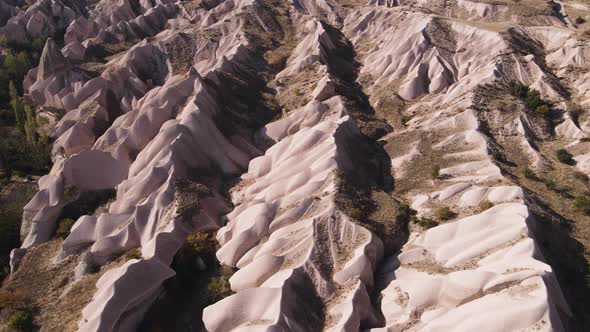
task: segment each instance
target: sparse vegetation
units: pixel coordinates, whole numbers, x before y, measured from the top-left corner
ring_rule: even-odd
[[[67,184],[65,185],[64,186],[64,191],[63,189],[64,196],[68,199],[74,199],[78,192],[78,188],[75,185],[71,184]]]
[[[178,180],[176,183],[176,213],[181,216],[185,216],[186,220],[190,220],[193,215],[197,214],[200,209],[200,200],[203,198],[211,195],[211,191],[205,185],[188,180]]]
[[[186,9],[186,10],[190,12],[191,11],[199,8],[200,7],[201,7],[202,0],[190,0],[192,1],[187,1],[182,3],[182,4]]]
[[[587,21],[585,19],[580,16],[579,16],[575,19],[575,23],[579,25],[583,24]]]
[[[567,150],[563,149],[560,149],[556,151],[556,153],[557,159],[562,163],[568,165],[575,165],[576,163],[572,156]]]
[[[56,232],[56,236],[66,239],[65,238],[70,234],[72,226],[75,224],[75,220],[74,220],[70,218],[66,218],[59,220],[58,225]]]
[[[535,179],[536,177],[535,173],[530,168],[526,167],[521,170],[523,176],[528,179]]]
[[[69,218],[76,220],[81,216],[94,214],[98,211],[102,211],[106,205],[113,201],[116,196],[116,191],[113,189],[109,189],[97,191],[80,191],[75,185],[66,185],[64,188],[64,193],[70,202],[63,208],[60,218]]]
[[[15,310],[28,307],[28,300],[21,292],[2,289],[0,292],[0,310],[7,308],[13,310]]]
[[[558,191],[558,187],[556,182],[552,179],[550,179],[545,182],[545,183],[548,188],[553,191]]]
[[[186,315],[194,318],[194,322],[198,327],[202,322],[200,315],[204,307],[222,299],[232,294],[229,283],[229,279],[234,272],[233,268],[220,265],[215,256],[217,245],[215,232],[198,232],[188,236],[185,242],[174,258],[171,266],[177,274],[163,283],[165,291],[162,296],[158,298],[146,316],[138,331],[149,331],[155,327],[160,331],[166,331],[178,321],[178,317]]]
[[[583,137],[585,138],[581,138],[580,141],[581,142],[590,142],[590,137]]]
[[[12,314],[8,320],[7,326],[11,329],[18,331],[27,331],[31,329],[32,321],[32,316],[29,312],[25,311],[18,311]]]
[[[209,279],[208,286],[208,293],[212,302],[217,302],[233,293],[230,286],[229,280],[229,276],[221,275],[222,276],[213,277]]]
[[[486,199],[485,199],[481,201],[480,202],[478,206],[480,212],[486,211],[487,210],[493,207],[494,205],[493,203]]]
[[[590,216],[590,198],[586,196],[579,196],[577,197],[576,197],[573,204],[575,209],[580,212],[586,215]]]
[[[425,229],[429,229],[438,226],[438,222],[432,219],[424,217],[420,217],[414,216],[411,219],[413,223],[418,225]]]
[[[217,241],[215,236],[215,232],[197,232],[187,236],[186,241],[177,253],[174,259],[177,273],[181,276],[186,276],[190,278],[195,272],[195,262],[201,260],[209,267],[217,266],[217,261],[215,255],[217,248]]]
[[[215,233],[211,232],[198,232],[188,236],[186,240],[186,245],[193,253],[198,254],[215,254],[216,249],[217,245],[217,241],[215,237]]]
[[[403,115],[401,119],[403,125],[406,126],[407,126],[409,121],[413,118],[412,115]]]
[[[363,219],[364,214],[362,210],[358,208],[352,207],[354,208],[350,208],[347,214],[350,217],[357,220]]]
[[[456,213],[452,211],[449,207],[439,207],[435,212],[435,218],[439,220],[446,221],[451,219],[455,217],[456,215]]]
[[[398,216],[400,219],[409,220],[412,218],[410,217],[416,216],[417,212],[416,210],[412,209],[409,205],[405,204],[401,204],[398,209]]]
[[[534,109],[534,110],[537,115],[541,117],[546,117],[549,115],[550,111],[550,109],[548,105],[541,105]]]
[[[343,172],[336,172],[336,189],[338,193],[336,197],[336,202],[339,207],[345,214],[358,221],[364,221],[375,207],[370,192],[363,190],[366,188],[360,188],[352,183]]]
[[[431,169],[431,175],[433,179],[436,179],[440,177],[440,171],[441,167],[438,165],[433,165]]]
[[[515,81],[511,83],[509,88],[511,95],[521,100],[529,110],[533,111],[538,116],[546,118],[550,115],[551,107],[551,103],[547,101],[542,99],[539,91],[532,89],[525,85],[519,82]]]
[[[91,262],[88,266],[87,271],[88,273],[93,274],[100,272],[101,266],[101,265],[95,262]]]
[[[126,260],[136,259],[140,259],[142,258],[142,254],[140,249],[138,248],[134,248],[129,250],[124,255]]]

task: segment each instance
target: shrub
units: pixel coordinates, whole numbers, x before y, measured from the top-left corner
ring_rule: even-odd
[[[521,171],[524,177],[530,179],[534,179],[536,178],[535,174],[530,168],[526,167]]]
[[[438,208],[435,212],[435,218],[437,218],[439,220],[443,220],[443,221],[452,219],[456,214],[448,207],[440,207],[442,208]]]
[[[525,99],[524,100],[526,105],[529,109],[534,110],[543,105],[545,103],[544,102],[541,98],[540,92],[536,90],[532,89],[530,89]]]
[[[28,301],[24,295],[18,291],[0,290],[0,309],[9,308],[15,309],[27,307]]]
[[[575,23],[579,25],[582,24],[583,24],[587,21],[585,19],[580,16],[579,16],[575,19]]]
[[[217,246],[217,241],[214,232],[198,232],[188,236],[186,239],[186,245],[193,253],[200,254],[214,254],[216,250]]]
[[[548,188],[553,191],[557,191],[558,189],[557,184],[554,180],[550,179],[551,180],[547,180],[545,183]]]
[[[532,89],[525,85],[519,82],[512,82],[509,88],[511,95],[518,98],[523,101],[527,108],[533,111],[537,114],[544,117],[548,116],[551,110],[550,103],[542,99],[539,91]]]
[[[41,52],[42,52],[43,49],[46,43],[47,37],[39,37],[37,38],[36,38],[32,41],[31,46],[32,47],[34,51]]]
[[[590,142],[590,137],[583,137],[585,138],[581,138],[580,141],[581,142]]]
[[[224,275],[210,278],[208,285],[208,290],[209,296],[211,301],[217,302],[230,295],[233,293],[230,286],[229,280],[229,276]]]
[[[412,115],[403,115],[401,120],[403,125],[406,126],[407,126],[407,123],[413,118]]]
[[[519,82],[515,81],[516,82],[511,82],[510,87],[510,91],[511,95],[512,95],[519,98],[525,98],[529,91],[529,87]]]
[[[87,272],[91,274],[94,274],[99,272],[101,267],[101,265],[95,262],[90,262],[87,268]]]
[[[417,212],[416,210],[412,209],[409,205],[405,204],[401,204],[398,209],[398,220],[404,220],[409,221],[412,216],[416,216]]]
[[[183,6],[189,11],[199,8],[201,5],[202,0],[190,0],[192,1],[185,2],[184,1]],[[168,24],[167,22],[166,24]]]
[[[479,207],[479,211],[482,212],[487,210],[493,207],[494,205],[493,203],[486,199],[481,201],[480,200]]]
[[[576,197],[573,204],[575,209],[578,211],[587,215],[590,215],[590,199],[586,196],[579,196],[577,197]]]
[[[574,157],[566,150],[564,149],[560,149],[556,151],[556,155],[559,161],[564,164],[571,165],[575,165],[576,161],[572,158]]]
[[[363,219],[364,214],[362,210],[358,208],[354,207],[350,208],[347,214],[352,218],[358,220]]]
[[[431,174],[434,179],[439,178],[440,174],[440,169],[442,168],[438,165],[433,165],[431,169]]]
[[[420,226],[425,229],[429,229],[438,225],[438,224],[439,223],[434,220],[429,218],[419,217],[413,216],[412,219],[411,219],[414,224],[418,224]]]
[[[548,117],[549,113],[550,115],[550,110],[549,106],[545,105],[542,105],[536,108],[535,109],[535,113],[539,116],[544,117]]]
[[[68,218],[63,218],[65,219],[61,219],[58,223],[58,226],[56,232],[56,236],[60,237],[65,239],[70,233],[72,228],[75,223],[74,219]]]
[[[9,317],[7,325],[11,329],[19,331],[26,331],[30,329],[32,321],[32,317],[30,313],[29,312],[21,311],[17,311],[17,312],[13,314]]]
[[[138,248],[133,248],[126,252],[125,255],[126,260],[136,259],[140,259],[142,258],[142,254],[140,249]]]
[[[76,194],[78,193],[78,189],[75,185],[71,184],[68,184],[64,185],[64,195],[66,198],[67,199],[71,199],[75,198]]]

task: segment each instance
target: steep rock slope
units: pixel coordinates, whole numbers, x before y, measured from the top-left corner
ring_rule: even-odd
[[[192,233],[216,232],[218,263],[238,270],[227,280],[233,294],[199,309],[202,327],[190,326],[186,330],[233,331],[260,330],[317,331],[440,331],[587,330],[588,254],[590,235],[584,225],[590,218],[573,203],[587,196],[589,168],[586,61],[587,37],[564,16],[571,7],[585,14],[585,7],[542,1],[302,1],[240,0],[179,2],[134,0],[87,2],[47,0],[29,5],[3,0],[0,33],[26,39],[49,35],[37,66],[24,79],[25,98],[40,115],[54,119],[49,125],[53,143],[51,172],[39,180],[39,191],[25,207],[21,229],[22,245],[11,253],[12,275],[4,290],[18,291],[41,279],[29,292],[36,313],[33,321],[41,330],[128,331],[138,329],[149,309],[170,294],[167,283],[178,273],[178,260]],[[65,217],[76,220],[65,240],[54,239],[56,227]],[[561,164],[555,154],[560,149],[568,150],[575,165]],[[57,270],[63,283],[55,285],[48,276]],[[199,257],[197,274],[211,269]],[[59,310],[69,310],[66,321],[58,322]],[[85,289],[81,297],[73,290]]]

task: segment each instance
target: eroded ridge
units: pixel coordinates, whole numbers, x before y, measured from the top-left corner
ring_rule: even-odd
[[[232,270],[227,298],[200,300],[193,313],[208,331],[360,331],[587,330],[590,319],[584,309],[588,292],[588,231],[582,225],[589,220],[582,201],[587,195],[590,158],[588,136],[588,43],[582,20],[571,21],[573,15],[590,18],[590,8],[576,2],[514,1],[353,1],[210,0],[177,2],[166,1],[102,0],[97,2],[44,0],[27,5],[19,0],[0,0],[0,34],[30,40],[48,36],[37,67],[29,71],[23,82],[24,98],[45,121],[52,144],[53,169],[39,180],[39,191],[24,208],[20,247],[12,250],[10,290],[40,281],[52,291],[31,287],[37,312],[33,322],[44,330],[123,331],[136,330],[169,294],[188,235],[217,232],[216,265]],[[194,280],[207,290],[209,263],[197,256]],[[64,217],[76,220],[65,240],[56,239],[55,228]],[[77,309],[60,323],[59,311]],[[61,281],[55,284],[46,276],[57,271]],[[203,328],[186,323],[188,331]]]

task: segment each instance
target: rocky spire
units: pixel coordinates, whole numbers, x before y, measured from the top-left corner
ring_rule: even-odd
[[[52,38],[48,38],[47,40],[40,59],[37,76],[37,80],[43,80],[48,78],[52,74],[62,70],[66,67],[67,61],[57,46]]]

